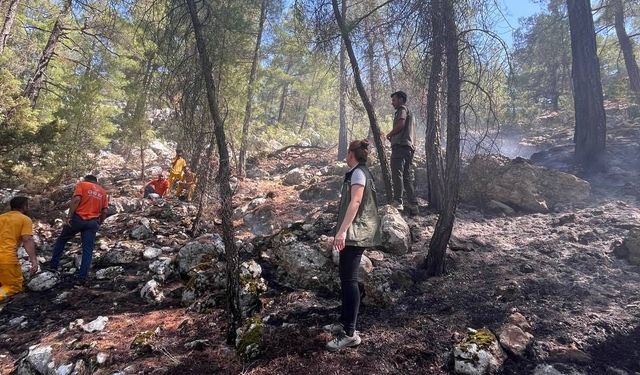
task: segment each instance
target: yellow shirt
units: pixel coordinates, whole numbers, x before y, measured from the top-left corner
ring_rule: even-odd
[[[32,222],[30,218],[23,214],[17,211],[10,211],[0,216],[0,264],[5,265],[12,265],[19,264],[17,253],[18,246],[22,241],[22,236],[28,236],[33,234]]]
[[[174,161],[171,167],[170,172],[171,174],[176,175],[182,175],[184,167],[186,166],[186,162],[184,158],[178,158],[178,159]]]

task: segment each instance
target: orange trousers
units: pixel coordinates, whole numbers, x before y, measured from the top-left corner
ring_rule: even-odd
[[[166,194],[167,196],[171,195],[172,189],[174,185],[177,181],[181,180],[182,176],[182,174],[176,174],[170,173],[168,178],[169,186]]]
[[[23,288],[23,277],[20,265],[10,264],[0,264],[0,302],[15,294],[22,292]]]
[[[191,201],[194,192],[196,187],[197,186],[193,183],[187,184],[189,183],[179,183],[177,188],[176,197],[180,197],[184,189],[185,190],[187,191],[187,201]]]

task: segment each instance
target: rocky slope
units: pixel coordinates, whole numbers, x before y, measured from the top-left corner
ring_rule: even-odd
[[[448,275],[424,280],[420,270],[437,217],[425,209],[417,218],[406,219],[390,208],[383,208],[386,248],[367,252],[360,267],[364,298],[358,327],[364,340],[359,348],[335,355],[324,351],[324,342],[330,338],[320,328],[337,317],[339,305],[335,255],[327,245],[336,214],[335,194],[346,166],[332,162],[324,151],[294,150],[258,161],[249,172],[252,178],[238,182],[234,204],[242,262],[242,309],[249,318],[235,346],[225,345],[223,312],[224,256],[214,217],[208,218],[203,235],[192,239],[188,231],[196,207],[173,200],[157,206],[138,198],[137,171],[118,167],[124,164],[116,154],[103,154],[103,177],[114,197],[113,211],[99,236],[92,282],[87,287],[63,289],[45,274],[30,283],[33,290],[16,297],[0,311],[0,373],[113,374],[180,374],[191,373],[306,374],[310,373],[435,374],[459,373],[546,374],[633,374],[640,371],[640,267],[638,163],[640,133],[631,126],[614,125],[610,133],[611,164],[618,168],[602,174],[576,177],[543,169],[523,160],[486,159],[496,173],[484,184],[471,166],[467,171],[467,201],[461,206],[448,257]],[[60,216],[72,185],[66,185],[35,198],[39,252],[45,261],[50,255],[50,247],[61,225]],[[76,241],[65,258],[64,273],[72,273],[80,250]],[[148,157],[155,169],[167,161],[160,149]],[[547,166],[553,157],[537,155],[536,162]]]

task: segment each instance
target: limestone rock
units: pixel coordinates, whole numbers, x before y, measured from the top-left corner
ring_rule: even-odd
[[[511,324],[506,324],[500,329],[499,340],[502,347],[512,354],[518,357],[523,356],[526,350],[533,341],[533,335],[524,331],[518,326]]]
[[[581,203],[587,200],[590,196],[591,187],[589,183],[573,175],[533,165],[523,159],[519,158],[512,160],[502,156],[486,155],[478,155],[473,158],[463,174],[463,178],[461,195],[463,200],[481,203],[494,200],[515,208],[532,212],[546,212],[559,205]]]
[[[373,271],[374,267],[372,262],[367,256],[363,254],[361,258],[359,269],[359,274],[362,275],[370,274]]]
[[[115,197],[110,199],[109,204],[110,214],[123,213],[132,213],[140,211],[142,208],[142,202],[140,199],[125,197]]]
[[[312,289],[324,286],[329,286],[335,283],[335,270],[330,259],[325,254],[318,244],[312,244],[301,242],[294,236],[287,236],[274,247],[274,253],[276,257],[276,262],[280,276],[299,287]]]
[[[525,332],[531,333],[532,329],[531,325],[524,316],[520,313],[518,312],[514,312],[516,313],[511,314],[508,319],[509,323],[519,327],[520,328]]]
[[[251,179],[264,179],[270,177],[270,173],[265,170],[260,168],[255,167],[250,169],[246,171],[246,176]]]
[[[153,247],[149,247],[144,250],[143,254],[143,258],[147,260],[155,259],[161,255],[162,255],[162,250],[158,248]]]
[[[101,280],[109,279],[113,279],[118,276],[124,273],[124,268],[121,266],[113,266],[106,268],[100,269],[96,271],[96,279]]]
[[[153,234],[153,232],[149,226],[142,224],[132,230],[130,234],[131,238],[137,240],[141,240],[150,238]]]
[[[52,352],[53,350],[51,346],[36,345],[29,348],[29,351],[26,357],[26,362],[34,369],[40,374],[46,374],[49,368],[49,364],[52,360]]]
[[[39,292],[49,290],[53,288],[59,281],[57,274],[49,271],[45,271],[38,274],[33,278],[29,282],[27,286],[30,290]]]
[[[283,185],[288,186],[300,185],[300,184],[304,183],[307,177],[305,172],[303,169],[299,168],[295,168],[291,170],[284,176],[283,181]]]
[[[197,240],[189,243],[180,249],[178,253],[177,260],[179,272],[182,274],[186,274],[201,263],[206,261],[208,259],[217,259],[223,257],[224,253],[224,245],[222,239],[219,235],[215,234],[209,238]]]
[[[454,370],[455,374],[470,375],[480,375],[493,374],[499,371],[506,359],[506,355],[500,346],[496,337],[490,330],[483,328],[479,330],[471,330],[467,337],[459,344],[455,346],[453,350]]]
[[[131,250],[128,250],[117,248],[110,250],[104,255],[98,259],[97,263],[103,265],[127,265],[133,263],[139,259],[139,254]]]
[[[263,205],[245,215],[243,218],[244,223],[255,236],[269,236],[274,234],[281,229],[281,224],[279,220],[278,215],[275,209],[272,205]]]
[[[556,369],[552,366],[551,365],[539,364],[534,370],[533,375],[566,375]]]
[[[71,364],[62,365],[57,367],[55,371],[55,375],[71,375],[75,367],[73,363],[69,363]]]
[[[149,264],[149,269],[162,280],[164,281],[173,273],[172,258],[162,257]]]
[[[143,299],[149,303],[154,304],[162,302],[165,298],[164,294],[158,282],[154,280],[149,280],[141,290],[140,294]]]
[[[254,359],[260,354],[263,331],[263,323],[259,317],[253,317],[248,319],[244,326],[237,329],[236,334],[236,350],[244,359]]]
[[[382,250],[388,253],[399,255],[405,254],[410,251],[411,235],[410,228],[398,210],[390,205],[387,205],[380,209],[382,240]]]
[[[251,260],[241,263],[240,268],[240,278],[259,278],[262,273],[262,268],[258,263],[253,260]]]
[[[99,316],[94,320],[88,323],[81,325],[81,327],[85,332],[90,333],[101,331],[105,329],[108,322],[108,317],[103,316]]]

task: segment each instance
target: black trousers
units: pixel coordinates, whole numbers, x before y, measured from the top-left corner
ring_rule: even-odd
[[[406,193],[408,204],[412,206],[417,206],[417,201],[415,193],[415,179],[413,161],[415,151],[410,146],[392,146],[391,163],[391,169],[393,185],[393,196],[394,203],[403,204],[403,193]]]
[[[351,336],[355,333],[357,316],[359,311],[360,303],[360,292],[358,284],[358,274],[361,258],[365,249],[361,247],[347,246],[339,253],[339,272],[341,283],[342,302],[341,317],[340,321],[343,325],[347,335]]]

